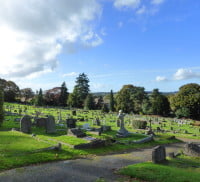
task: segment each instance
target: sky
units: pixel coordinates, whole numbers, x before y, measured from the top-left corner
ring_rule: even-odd
[[[0,78],[13,81],[21,88],[31,88],[35,91],[41,88],[45,90],[60,86],[65,81],[69,91],[72,92],[77,76],[83,72],[88,76],[91,92],[108,92],[112,89],[115,92],[119,91],[123,85],[130,84],[137,86],[144,87],[146,91],[150,91],[157,87],[161,92],[177,91],[181,85],[189,83],[200,83],[200,0],[72,0],[0,0]]]

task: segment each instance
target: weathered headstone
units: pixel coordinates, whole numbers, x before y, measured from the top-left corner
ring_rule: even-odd
[[[45,129],[46,126],[47,118],[35,118],[35,122],[37,127],[44,127]]]
[[[200,157],[200,144],[191,143],[187,143],[184,147],[184,153],[187,155],[194,157]]]
[[[32,124],[31,121],[31,117],[27,115],[26,115],[22,117],[20,121],[20,131],[24,133],[31,133],[31,128]]]
[[[160,163],[165,161],[166,159],[166,151],[164,146],[158,146],[154,148],[153,147],[152,156],[152,162],[155,163]]]
[[[70,118],[72,119],[67,119],[66,122],[68,128],[76,128],[76,121],[78,120],[74,119]]]
[[[55,133],[56,131],[55,118],[53,116],[49,115],[46,122],[46,133],[50,134],[51,133]]]

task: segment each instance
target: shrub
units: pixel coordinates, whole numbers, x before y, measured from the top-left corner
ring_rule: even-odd
[[[137,120],[133,120],[132,123],[132,127],[136,129],[145,129],[147,125],[147,121]]]
[[[4,112],[3,107],[4,99],[3,92],[0,88],[0,127],[2,125],[4,117]]]

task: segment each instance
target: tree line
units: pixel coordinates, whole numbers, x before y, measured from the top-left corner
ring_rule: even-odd
[[[89,79],[85,73],[81,73],[76,79],[74,88],[72,92],[73,93],[69,93],[65,82],[63,82],[61,86],[53,88],[44,92],[43,92],[41,88],[38,92],[34,93],[31,88],[20,89],[14,82],[0,79],[0,86],[3,90],[4,100],[10,102],[19,101],[19,99],[32,104],[39,106],[49,105],[50,106],[60,106],[72,108],[82,108],[90,110],[95,109],[100,109],[104,112],[123,110],[123,112],[128,113],[165,116],[174,115],[178,117],[183,117],[195,119],[200,119],[200,84],[192,83],[181,86],[179,90],[176,94],[169,95],[167,96],[163,94],[157,89],[155,89],[150,93],[145,92],[144,87],[138,87],[130,84],[128,85],[124,85],[116,94],[111,90],[109,95],[103,96],[96,96],[90,92]]]

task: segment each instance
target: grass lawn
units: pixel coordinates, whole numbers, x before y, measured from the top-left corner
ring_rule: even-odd
[[[77,118],[84,118],[84,121],[78,121],[76,125],[81,127],[84,123],[89,123],[93,127],[98,127],[93,124],[93,120],[97,117],[99,117],[102,123],[108,125],[112,127],[112,131],[103,133],[101,136],[95,135],[94,133],[86,132],[88,136],[96,138],[105,139],[111,138],[127,144],[110,144],[105,147],[94,149],[75,150],[73,147],[75,145],[90,142],[84,139],[71,136],[67,136],[66,127],[66,122],[62,122],[64,126],[56,126],[56,129],[63,129],[58,131],[54,134],[46,134],[44,128],[37,128],[34,126],[32,127],[32,131],[37,137],[31,137],[31,134],[23,134],[19,132],[15,131],[9,131],[13,128],[20,128],[19,121],[15,121],[17,117],[18,119],[22,116],[17,115],[11,116],[6,114],[3,124],[0,129],[0,171],[21,166],[40,163],[50,161],[58,160],[71,159],[83,157],[91,155],[104,155],[104,154],[121,152],[127,150],[147,147],[154,146],[162,144],[178,142],[178,139],[168,139],[172,133],[163,134],[157,133],[155,140],[144,144],[128,144],[130,141],[139,140],[147,136],[143,135],[144,131],[138,131],[133,128],[130,121],[129,123],[129,118],[125,119],[126,124],[126,128],[131,132],[138,132],[138,134],[133,134],[129,137],[125,138],[115,138],[116,133],[119,128],[116,125],[116,114],[103,114],[99,111],[91,111],[85,112],[82,110],[77,110],[77,115],[72,117]],[[15,107],[12,109],[16,114],[20,108],[24,113],[32,115],[35,111],[39,111],[43,113],[40,117],[45,117],[48,113],[54,116],[57,121],[58,112],[62,112],[62,117],[66,119],[66,115],[71,114],[71,110],[60,109],[56,108],[37,108],[33,106],[27,106],[15,104],[6,103],[5,108],[9,106]],[[56,145],[57,143],[62,143],[62,151],[50,151],[36,152],[36,150]],[[170,127],[172,122],[166,122],[166,127]],[[191,128],[191,130],[197,131],[197,128]],[[153,125],[154,129],[158,125]],[[189,132],[191,131],[187,128]],[[198,135],[196,139],[200,136]],[[172,126],[175,128],[175,125]]]
[[[136,179],[143,181],[152,182],[199,182],[200,180],[200,158],[197,158],[185,156],[181,156],[173,159],[169,159],[165,164],[154,164],[150,162],[147,162],[138,164],[130,165],[126,167],[121,169],[118,173],[129,176],[133,179],[135,179],[131,181],[133,181]]]

